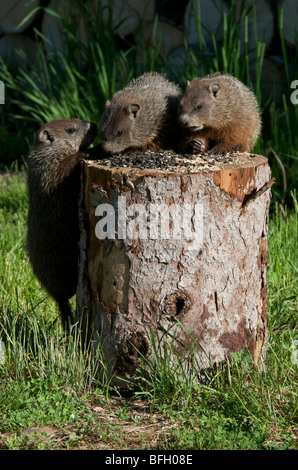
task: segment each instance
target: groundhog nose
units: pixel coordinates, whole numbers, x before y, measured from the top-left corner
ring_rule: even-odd
[[[187,115],[183,114],[182,113],[179,117],[179,120],[178,118],[180,125],[183,125],[181,126],[186,127],[188,124],[188,119]]]
[[[108,153],[110,151],[108,139],[103,137],[102,140],[102,149],[103,151]]]

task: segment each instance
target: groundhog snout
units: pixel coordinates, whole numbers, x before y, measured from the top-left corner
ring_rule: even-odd
[[[184,113],[179,116],[178,120],[181,126],[186,127],[190,126],[189,125],[189,118],[187,114]]]
[[[109,153],[111,149],[110,147],[111,147],[110,143],[108,139],[104,137],[102,137],[102,150],[105,152]]]
[[[116,144],[111,140],[110,140],[103,138],[102,137],[102,141],[101,145],[103,153],[112,154],[123,151],[122,150],[122,148]]]

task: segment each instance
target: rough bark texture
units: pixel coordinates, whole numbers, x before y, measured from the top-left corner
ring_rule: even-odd
[[[95,341],[101,336],[105,358],[110,369],[117,377],[113,382],[125,387],[121,379],[133,379],[141,355],[152,358],[152,344],[149,339],[150,331],[157,345],[166,340],[174,362],[176,353],[180,358],[191,359],[197,371],[221,361],[230,353],[245,350],[250,352],[255,363],[264,359],[266,347],[266,277],[268,210],[270,201],[270,169],[266,158],[259,156],[243,157],[240,164],[223,164],[221,169],[200,171],[193,173],[104,167],[98,162],[86,162],[83,167],[80,218],[81,228],[79,281],[77,293],[77,315],[83,318],[84,329],[87,323]],[[105,203],[113,205],[118,216],[118,196],[125,196],[127,208],[134,203],[146,205],[164,203],[168,206],[199,203],[203,215],[202,242],[195,246],[193,240],[179,239],[148,239],[101,240],[96,237],[95,228],[99,219],[95,215],[96,206]],[[164,227],[164,219],[158,227]]]

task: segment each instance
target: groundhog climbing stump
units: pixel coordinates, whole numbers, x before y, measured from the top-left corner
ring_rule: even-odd
[[[200,371],[224,360],[230,352],[244,351],[250,353],[255,363],[262,362],[265,356],[267,335],[266,324],[266,277],[268,213],[272,181],[267,159],[262,156],[247,154],[216,156],[177,155],[169,151],[155,153],[117,155],[97,161],[85,161],[82,165],[82,181],[80,207],[80,260],[77,296],[77,316],[96,342],[100,339],[109,370],[115,374],[113,382],[125,388],[128,380],[133,380],[142,355],[150,361],[153,357],[152,344],[160,345],[164,342],[173,359],[185,360],[185,367]]]

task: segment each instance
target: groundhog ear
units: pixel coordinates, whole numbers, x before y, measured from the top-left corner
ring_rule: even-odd
[[[106,109],[109,108],[109,107],[111,103],[108,99],[105,104],[105,107]]]
[[[220,88],[218,84],[214,83],[210,85],[210,90],[214,97],[217,97],[218,93]]]
[[[140,108],[139,105],[135,104],[131,104],[129,107],[129,112],[135,117],[137,117]]]
[[[187,87],[189,87],[190,83],[189,79],[188,81],[187,79],[187,85],[186,83]]]
[[[44,129],[40,131],[38,135],[38,140],[41,142],[50,144],[51,143],[55,140],[54,139],[51,135],[49,131],[45,129]]]

